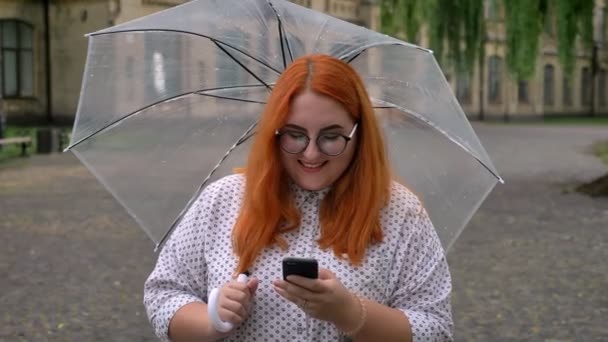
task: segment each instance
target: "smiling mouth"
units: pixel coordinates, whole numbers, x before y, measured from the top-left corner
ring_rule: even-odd
[[[307,163],[299,160],[298,163],[306,169],[309,170],[317,170],[319,169],[327,163],[327,161],[326,161],[319,163]]]

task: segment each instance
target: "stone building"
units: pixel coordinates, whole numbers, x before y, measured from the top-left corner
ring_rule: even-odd
[[[10,122],[69,124],[73,120],[77,107],[87,50],[86,33],[124,22],[186,2],[185,0],[0,0],[0,84],[2,99],[1,108]],[[445,73],[464,109],[471,118],[499,119],[538,118],[544,115],[567,114],[587,115],[590,111],[593,98],[597,115],[608,115],[606,49],[599,44],[599,66],[596,77],[592,77],[591,54],[578,53],[574,76],[567,82],[557,59],[554,21],[549,22],[542,38],[542,50],[536,62],[536,73],[533,79],[526,82],[511,79],[505,69],[504,9],[494,6],[502,2],[487,0],[485,16],[489,28],[486,36],[486,60],[476,67],[472,75],[456,75],[448,69]],[[294,0],[293,2],[375,30],[380,28],[378,1],[370,0]],[[428,39],[423,33],[417,43],[423,46],[427,45]],[[596,27],[602,26],[598,37],[604,37],[605,31],[603,23],[596,23]],[[591,96],[591,78],[595,78],[595,96]],[[598,9],[604,10],[604,0],[596,0]],[[129,96],[129,92],[123,92],[121,96]],[[127,55],[126,63],[132,63]]]

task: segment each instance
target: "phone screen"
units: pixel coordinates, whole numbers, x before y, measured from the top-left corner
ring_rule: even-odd
[[[317,259],[309,258],[285,257],[282,262],[283,272],[283,278],[286,279],[290,275],[298,275],[303,277],[315,279],[318,278],[318,266]]]

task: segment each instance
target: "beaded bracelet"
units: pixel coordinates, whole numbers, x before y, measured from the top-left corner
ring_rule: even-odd
[[[366,321],[367,315],[367,308],[362,299],[359,295],[355,295],[353,294],[358,300],[361,312],[360,318],[359,322],[355,328],[348,331],[342,331],[342,334],[348,336],[353,336],[357,334],[363,327]]]

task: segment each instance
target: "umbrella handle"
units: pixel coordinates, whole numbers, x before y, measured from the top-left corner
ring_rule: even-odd
[[[215,329],[220,332],[224,333],[229,331],[233,329],[234,325],[231,323],[222,321],[219,316],[218,309],[219,288],[214,288],[210,293],[208,303],[208,314]],[[237,278],[237,282],[243,283],[247,282],[248,278],[246,274],[240,274]]]

